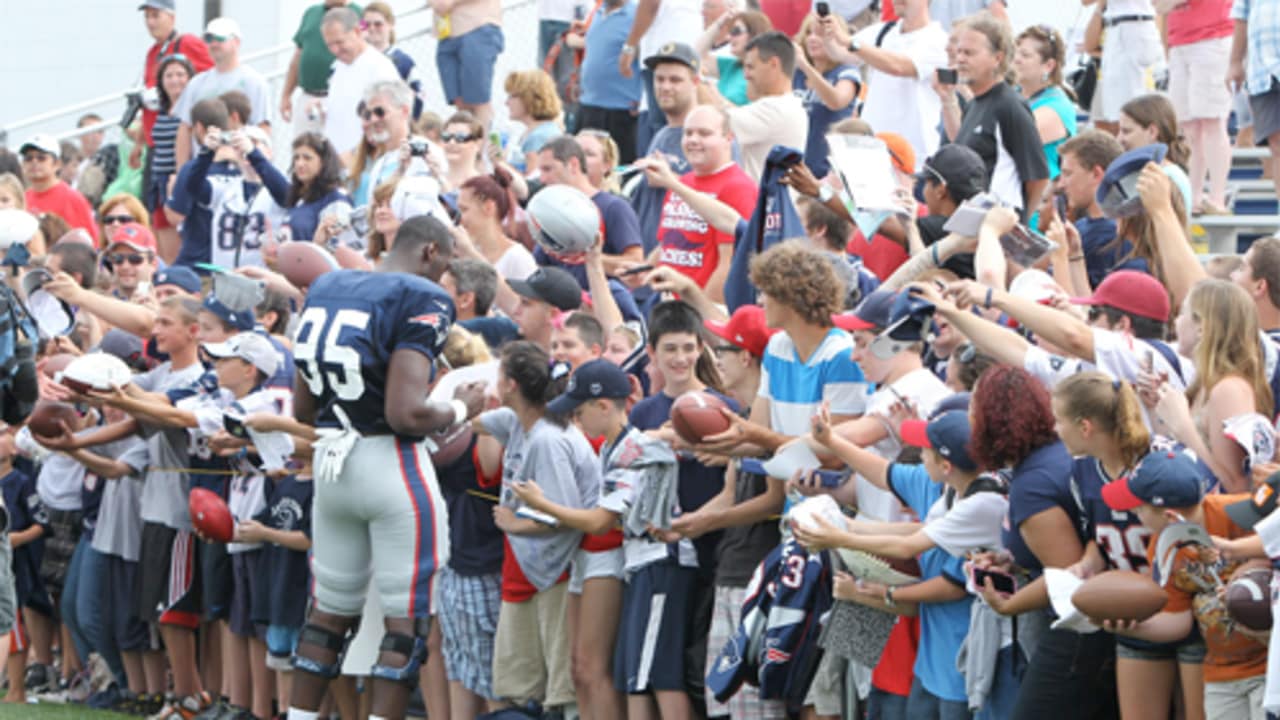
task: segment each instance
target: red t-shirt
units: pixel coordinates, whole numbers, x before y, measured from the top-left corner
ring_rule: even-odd
[[[1169,12],[1166,18],[1167,41],[1170,48],[1207,40],[1228,37],[1234,33],[1234,21],[1229,17],[1233,0],[1201,0],[1197,2],[1189,2]]]
[[[81,228],[90,233],[96,243],[99,238],[99,230],[94,218],[93,210],[85,197],[61,180],[43,192],[28,188],[25,193],[26,209],[33,214],[48,212],[58,215],[73,228]],[[47,243],[52,246],[59,238],[46,238]]]
[[[735,243],[732,233],[723,233],[713,228],[675,193],[668,192],[664,201],[657,235],[661,250],[659,260],[661,264],[670,266],[693,279],[699,286],[705,289],[718,264],[721,245]],[[757,194],[757,185],[738,165],[732,163],[712,174],[700,176],[690,172],[681,177],[681,181],[693,189],[707,194],[733,207],[743,218],[749,218],[754,210]]]
[[[147,52],[144,68],[144,83],[148,88],[157,86],[157,72],[159,60],[163,57],[176,54],[183,54],[192,65],[197,74],[212,67],[214,63],[207,46],[201,38],[191,34],[175,35],[168,40],[155,43]],[[142,129],[148,147],[154,147],[151,134],[158,112],[144,108],[142,112]]]
[[[760,10],[769,17],[774,29],[782,32],[789,37],[797,34],[804,19],[811,7],[810,3],[793,0],[760,0]]]

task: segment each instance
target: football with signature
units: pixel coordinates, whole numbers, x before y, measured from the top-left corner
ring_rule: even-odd
[[[1112,570],[1098,574],[1084,582],[1072,595],[1072,603],[1085,615],[1094,621],[1111,620],[1130,620],[1143,621],[1158,613],[1166,604],[1167,596],[1164,590],[1145,574],[1124,570]]]
[[[717,396],[704,391],[689,391],[677,398],[672,407],[670,418],[674,429],[680,437],[690,444],[701,443],[705,437],[724,432],[730,428],[730,420],[720,411],[729,409],[727,404]]]
[[[1234,620],[1250,630],[1259,631],[1269,631],[1273,624],[1271,593],[1272,570],[1268,568],[1254,568],[1238,574],[1227,586],[1225,597],[1225,603],[1228,614]]]

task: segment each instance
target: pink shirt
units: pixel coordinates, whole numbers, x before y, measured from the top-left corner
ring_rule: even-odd
[[[1234,23],[1229,16],[1233,0],[1189,0],[1167,14],[1166,19],[1168,47],[1185,45],[1206,40],[1231,36],[1234,31]]]

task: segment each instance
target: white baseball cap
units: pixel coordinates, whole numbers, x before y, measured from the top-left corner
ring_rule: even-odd
[[[238,39],[242,37],[239,24],[233,19],[228,17],[220,17],[212,20],[206,25],[205,32],[206,35],[215,35],[224,38],[234,37]]]
[[[234,357],[250,363],[269,377],[274,375],[279,366],[280,360],[279,354],[267,337],[255,332],[241,332],[220,343],[204,343],[202,347],[211,358],[218,359]]]
[[[20,155],[24,153],[29,149],[35,149],[59,158],[61,154],[61,148],[60,144],[56,138],[49,134],[42,133],[35,135],[30,138],[20,146],[19,151]]]

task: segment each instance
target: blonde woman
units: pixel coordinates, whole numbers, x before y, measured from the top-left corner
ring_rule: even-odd
[[[619,161],[619,149],[617,143],[605,131],[593,128],[586,128],[578,132],[576,136],[586,158],[586,174],[591,185],[598,190],[614,194],[620,194],[619,180],[615,171]]]
[[[546,142],[564,132],[561,122],[562,107],[553,79],[542,69],[511,72],[503,85],[508,96],[506,102],[511,120],[524,124],[527,129],[519,144],[519,152],[513,154],[511,165],[527,176],[536,168],[536,155]]]

